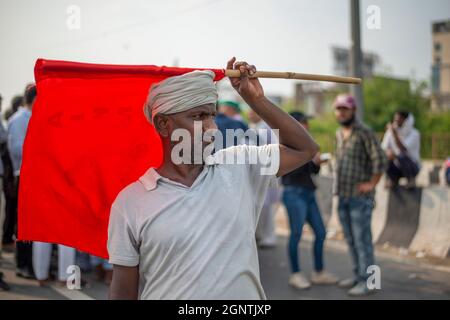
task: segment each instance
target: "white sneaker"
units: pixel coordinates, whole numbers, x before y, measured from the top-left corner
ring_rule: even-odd
[[[372,294],[376,292],[374,289],[370,289],[368,288],[366,283],[364,282],[359,282],[347,292],[348,294],[348,295],[356,297],[365,296]]]
[[[350,288],[354,287],[357,283],[358,281],[354,278],[346,278],[348,279],[344,279],[340,281],[339,280],[338,286],[341,288]]]
[[[289,280],[289,284],[294,287],[298,289],[306,289],[310,287],[311,285],[311,284],[307,279],[307,278],[303,276],[304,275],[299,272],[297,273],[292,274]]]
[[[336,284],[339,280],[336,276],[328,272],[324,271],[320,272],[313,272],[311,276],[311,281],[313,284],[324,285],[331,285]]]

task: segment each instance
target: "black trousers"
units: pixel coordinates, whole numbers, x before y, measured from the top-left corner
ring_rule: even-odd
[[[31,274],[33,274],[32,257],[32,242],[27,241],[27,242],[20,241],[16,241],[16,265],[18,269],[25,269]],[[18,235],[17,234],[17,221],[18,211],[17,213],[18,203],[19,177],[15,177],[14,190],[15,194],[14,201],[13,205],[15,210],[14,214],[15,220],[15,225],[14,234]]]
[[[16,179],[14,176],[12,163],[5,143],[4,145],[0,145],[1,160],[2,160],[4,169],[3,184],[3,191],[5,198],[5,218],[3,226],[3,235],[2,242],[5,246],[5,244],[13,244],[15,239],[17,224],[17,185]]]
[[[3,227],[3,235],[2,242],[4,245],[9,244],[14,244],[14,236],[16,235],[17,223],[17,200],[16,195],[10,195],[4,188],[5,202],[5,217]],[[5,182],[4,186],[7,184]]]
[[[408,179],[415,178],[418,174],[420,170],[417,164],[407,155],[401,154],[393,161],[389,161],[389,165],[387,170],[387,174],[389,178],[393,183],[398,184],[400,178],[404,177]]]

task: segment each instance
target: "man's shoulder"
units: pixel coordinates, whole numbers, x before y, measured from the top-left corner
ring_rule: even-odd
[[[207,158],[207,164],[216,164],[214,163],[210,163],[212,159],[214,161],[222,160],[224,155],[227,156],[233,156],[238,155],[245,156],[243,155],[250,156],[256,156],[260,153],[265,151],[269,152],[274,150],[274,148],[279,149],[279,144],[273,143],[275,144],[268,144],[260,146],[253,145],[243,144],[232,146],[219,150]]]
[[[206,165],[211,166],[217,166],[226,169],[234,174],[241,174],[242,170],[247,171],[258,172],[258,174],[267,175],[275,175],[279,168],[280,160],[280,144],[269,144],[261,146],[250,145],[242,144],[244,145],[239,145],[220,150],[206,159]],[[276,170],[272,174],[270,170],[271,170]],[[258,167],[260,170],[255,171]]]
[[[363,123],[359,123],[354,127],[357,129],[361,131],[361,132],[368,133],[372,133],[374,132],[371,127],[370,127],[367,125]]]
[[[112,205],[122,208],[126,207],[130,203],[138,204],[138,203],[148,192],[143,185],[141,181],[137,180],[128,185],[119,192]]]
[[[20,117],[19,111],[18,111],[14,113],[9,119],[7,123],[8,123],[8,126],[10,126],[17,122],[17,119],[21,118]]]
[[[371,138],[376,137],[376,135],[372,128],[371,128],[365,124],[361,123],[359,123],[359,124],[355,126],[355,132],[363,138],[365,139],[367,138]]]

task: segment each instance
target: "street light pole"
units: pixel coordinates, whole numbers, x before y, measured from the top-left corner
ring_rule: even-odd
[[[351,41],[350,64],[350,72],[351,76],[359,78],[363,78],[362,69],[362,59],[363,61],[361,46],[360,16],[360,4],[359,0],[350,0],[351,33]],[[363,84],[359,85],[352,85],[350,89],[352,94],[355,98],[358,108],[357,114],[358,118],[362,121],[364,116],[364,106],[362,86]]]

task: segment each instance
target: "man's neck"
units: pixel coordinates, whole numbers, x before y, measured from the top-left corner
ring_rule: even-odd
[[[182,184],[188,187],[192,186],[192,185],[203,170],[203,165],[185,165],[187,164],[176,165],[171,162],[164,162],[162,166],[156,170],[162,176],[171,180]]]
[[[353,130],[354,126],[354,123],[350,124],[352,125],[346,126],[342,126],[341,128],[343,135],[344,139],[348,138],[351,134]]]
[[[352,124],[347,126],[343,126],[341,127],[343,131],[351,131],[353,129],[354,125],[353,122]]]
[[[189,187],[191,186],[202,171],[204,166],[203,164],[174,164],[171,159],[171,150],[168,148],[164,148],[164,157],[163,164],[156,171],[162,176],[171,180],[182,184]]]

